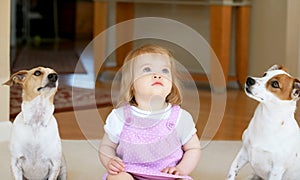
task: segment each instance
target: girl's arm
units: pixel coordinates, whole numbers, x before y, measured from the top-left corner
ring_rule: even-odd
[[[183,149],[184,153],[182,158],[181,160],[176,167],[169,167],[165,168],[162,172],[179,175],[189,175],[195,168],[199,162],[200,158],[201,151],[200,147],[200,143],[198,138],[196,134],[194,134],[190,140],[185,144],[183,145]]]
[[[105,134],[100,145],[99,150],[99,157],[102,163],[107,170],[109,174],[115,175],[123,171],[125,167],[123,161],[119,158],[116,156],[116,152],[117,144],[114,143],[109,139],[107,134]]]

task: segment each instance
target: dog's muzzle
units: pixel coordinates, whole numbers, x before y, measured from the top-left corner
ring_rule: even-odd
[[[56,73],[52,73],[48,75],[48,78],[50,82],[56,82],[58,79],[58,75]]]
[[[251,92],[250,87],[254,85],[256,82],[253,78],[249,77],[248,77],[245,84],[246,84],[245,87],[246,92],[251,94]]]
[[[52,88],[56,87],[56,83],[58,79],[58,75],[56,73],[53,73],[49,74],[47,78],[48,78],[49,82],[50,83],[46,84],[45,88],[46,87],[48,87]]]
[[[39,91],[44,88],[48,88],[46,87],[51,88],[55,88],[56,87],[56,83],[58,79],[58,74],[54,73],[52,73],[47,76],[47,77],[49,81],[49,83],[48,83],[43,87],[38,88],[38,92]]]

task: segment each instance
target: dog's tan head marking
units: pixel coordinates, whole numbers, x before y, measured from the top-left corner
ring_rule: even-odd
[[[288,74],[278,74],[271,78],[267,83],[266,88],[271,92],[275,94],[279,99],[283,100],[287,100],[298,99],[300,93],[299,80],[293,77],[292,77]],[[288,71],[286,68],[281,65],[274,65],[267,71],[282,70],[287,73]]]
[[[30,70],[22,70],[17,72],[12,75],[8,81],[3,84],[8,85],[10,86],[16,84],[21,86],[23,90],[23,94],[22,95],[23,101],[30,101],[36,97],[40,95],[50,96],[50,101],[53,102],[55,92],[57,91],[58,81],[58,76],[56,72],[52,69],[43,67],[37,67]]]
[[[293,93],[292,92],[294,88],[294,84],[296,80],[290,76],[289,76],[285,74],[280,74],[273,77],[269,80],[268,81],[266,85],[267,90],[268,90],[278,97],[279,99],[284,100],[290,100],[294,99],[292,96]]]

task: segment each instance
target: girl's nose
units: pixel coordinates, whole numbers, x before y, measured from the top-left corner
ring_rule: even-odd
[[[154,79],[161,79],[161,75],[155,74],[153,76]]]

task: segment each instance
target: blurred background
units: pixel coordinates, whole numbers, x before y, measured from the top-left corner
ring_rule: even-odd
[[[1,43],[0,54],[1,61],[0,72],[1,83],[7,80],[10,74],[20,69],[45,64],[58,70],[60,74],[60,85],[65,87],[59,92],[56,108],[62,110],[57,115],[69,119],[70,125],[64,126],[75,131],[64,131],[66,137],[76,138],[76,133],[80,134],[70,107],[59,106],[59,104],[72,106],[71,91],[74,86],[79,87],[78,92],[85,97],[91,96],[90,90],[99,89],[98,99],[102,102],[97,102],[99,109],[109,112],[112,107],[110,103],[110,82],[122,59],[127,52],[143,42],[136,41],[125,47],[110,54],[105,64],[108,68],[106,73],[96,71],[98,63],[97,57],[107,55],[104,48],[91,49],[90,56],[80,57],[85,47],[98,35],[109,27],[128,19],[143,17],[160,17],[172,19],[187,25],[195,30],[212,46],[227,74],[227,90],[228,96],[225,116],[223,122],[222,130],[218,131],[216,138],[227,139],[240,139],[241,133],[248,123],[252,111],[256,103],[246,98],[241,87],[247,75],[261,76],[265,70],[275,63],[285,65],[293,76],[300,77],[300,0],[294,0],[92,0],[2,0],[0,4],[1,12],[0,19],[1,23],[0,34]],[[175,53],[175,57],[192,73],[196,73],[196,80],[201,101],[200,117],[207,119],[210,107],[210,87],[207,87],[207,80],[201,76],[203,72],[202,68],[192,55],[184,49],[175,44],[156,41],[161,44],[165,45]],[[10,107],[20,102],[20,94],[15,95],[6,88],[0,88],[1,105],[0,112],[5,118],[12,112]],[[105,47],[114,47],[117,38],[115,33],[109,33],[106,38]],[[72,84],[72,80],[75,76],[82,79],[81,84]],[[200,134],[206,122],[202,124],[197,124]],[[123,36],[134,36],[134,31],[130,34],[123,34]],[[80,71],[73,73],[77,64]],[[89,103],[89,98],[81,101]],[[88,82],[96,82],[96,87],[92,84]],[[90,107],[88,103],[81,106]],[[237,65],[243,61],[242,67]],[[177,31],[173,28],[170,33]],[[245,109],[242,113],[239,109]],[[14,96],[16,101],[12,101]]]
[[[209,43],[210,39],[210,2],[220,2],[224,4],[230,4],[235,3],[232,9],[232,16],[231,23],[233,27],[231,32],[230,74],[235,75],[235,59],[234,54],[235,40],[235,16],[236,6],[240,3],[249,2],[250,6],[249,53],[248,70],[249,74],[258,74],[262,72],[271,64],[278,63],[286,65],[293,74],[300,75],[299,56],[299,32],[300,2],[296,0],[288,0],[284,1],[278,0],[219,0],[215,1],[203,0],[194,0],[168,1],[162,4],[163,0],[150,1],[140,0],[126,2],[134,2],[134,17],[163,17],[173,19],[183,23],[198,31]],[[21,43],[32,41],[36,43],[47,40],[60,39],[67,39],[73,41],[89,41],[93,39],[93,32],[95,28],[94,18],[96,13],[105,13],[103,12],[94,12],[96,4],[102,2],[107,2],[107,10],[106,17],[102,18],[107,20],[106,27],[116,24],[116,10],[117,8],[115,0],[108,1],[96,0],[95,1],[87,0],[11,0],[11,36],[10,45],[14,47]],[[178,55],[189,62],[190,57],[186,58],[187,54],[180,54]],[[193,62],[185,64],[193,68]],[[123,9],[123,11],[131,11],[131,9]],[[114,36],[108,39],[113,40]],[[192,68],[191,71],[198,71]]]

